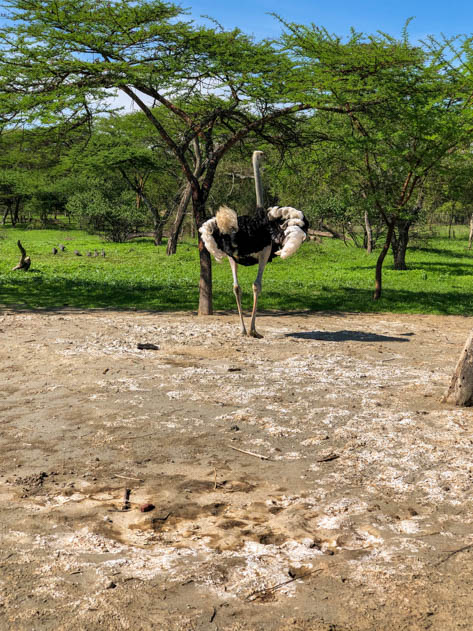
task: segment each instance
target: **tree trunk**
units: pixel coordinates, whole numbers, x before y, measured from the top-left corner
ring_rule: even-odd
[[[19,218],[19,214],[21,199],[20,197],[17,197],[15,201],[15,206],[11,213],[12,221],[12,225],[15,226],[18,222]]]
[[[138,182],[135,189],[136,193],[136,208],[139,209],[141,208],[142,196],[141,194],[144,189],[144,181],[142,175],[138,176]]]
[[[163,235],[164,227],[164,223],[161,221],[154,225],[154,242],[156,246],[158,246],[162,244]]]
[[[168,256],[176,253],[178,239],[181,231],[187,208],[191,195],[191,187],[189,183],[185,188],[180,201],[179,205],[177,209],[176,216],[167,245],[166,253]]]
[[[176,253],[177,243],[189,202],[192,196],[193,206],[194,220],[191,224],[192,239],[195,237],[195,225],[200,226],[205,215],[205,201],[201,200],[202,191],[193,193],[193,189],[189,180],[179,200],[176,217],[168,243],[167,250],[167,255],[171,255]],[[194,154],[194,165],[193,176],[199,180],[203,173],[202,157],[199,142],[196,137],[192,143]],[[210,186],[211,185],[217,164],[215,164],[208,174]],[[210,306],[212,303],[212,297],[210,291]],[[207,196],[210,188],[207,187]],[[211,273],[210,275],[210,286],[211,284]],[[197,204],[195,200],[199,200]]]
[[[394,229],[394,220],[388,224],[388,230],[385,242],[383,246],[380,254],[377,260],[375,274],[375,291],[373,296],[373,300],[377,300],[381,297],[382,289],[382,266],[385,258],[390,246]]]
[[[199,235],[199,247],[200,269],[199,292],[199,303],[198,314],[199,316],[208,315],[212,315],[213,311],[212,290],[212,271],[211,258],[210,254],[206,249]]]
[[[462,351],[456,367],[448,390],[443,399],[444,402],[452,399],[455,404],[459,406],[473,406],[473,330],[469,336]]]
[[[393,233],[392,242],[392,246],[394,261],[394,270],[406,270],[407,268],[405,258],[409,240],[409,231],[411,224],[409,221],[397,222],[397,236],[395,230]]]
[[[7,202],[7,205],[3,215],[2,221],[2,225],[6,225],[6,220],[11,208],[11,202],[9,199]]]
[[[468,245],[468,249],[471,249],[472,245],[473,237],[473,213],[470,218],[470,228]]]
[[[143,202],[150,212],[153,219],[154,231],[154,241],[156,246],[161,245],[165,223],[169,217],[171,211],[165,211],[162,217],[158,210],[148,197],[145,195],[144,188],[145,179],[141,176],[133,182],[128,176],[124,169],[119,169],[121,174],[132,190],[134,190],[136,194],[136,207],[140,208]]]
[[[200,268],[199,291],[199,301],[198,316],[212,315],[213,311],[212,300],[212,266],[210,253],[207,251],[201,238],[200,232],[198,232],[198,241]],[[198,229],[206,220],[205,211],[205,194],[200,186],[192,187],[192,203],[194,222],[193,222]]]
[[[368,254],[372,254],[372,247],[373,241],[371,224],[369,218],[368,212],[366,211],[365,210],[364,218],[366,238],[366,250]]]

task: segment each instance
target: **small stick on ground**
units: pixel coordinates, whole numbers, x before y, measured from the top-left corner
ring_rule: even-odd
[[[323,456],[317,459],[316,458],[316,462],[321,462],[319,463],[325,462],[329,462],[339,458],[340,457],[338,454],[334,453],[330,453],[330,454]]]
[[[3,562],[14,556],[15,553],[12,553],[8,554],[5,558],[0,560],[2,562]]]
[[[168,512],[164,517],[153,517],[152,522],[157,522],[157,521],[161,522],[165,522],[172,514],[172,512]],[[192,582],[194,581],[189,581]],[[186,584],[185,582],[184,584]]]
[[[297,580],[302,579],[317,572],[322,572],[323,568],[317,568],[299,576],[294,577],[283,582],[270,587],[255,591],[249,594],[246,598],[246,600],[254,600],[274,591]]]
[[[213,622],[216,616],[217,612],[217,610],[215,606],[213,607],[213,611],[209,621],[211,623]]]
[[[467,545],[462,547],[458,549],[453,551],[449,554],[443,559],[434,564],[434,568],[446,562],[455,555],[465,551],[467,551],[473,548],[473,544],[469,544]]]
[[[253,452],[240,449],[229,445],[230,448],[239,452],[256,457],[265,460],[271,460],[269,457],[259,454]]]
[[[137,478],[128,476],[125,476],[117,474],[113,474],[114,476],[119,478],[131,480],[143,482],[145,481],[142,479]]]
[[[156,432],[153,432],[149,433],[142,435],[129,436],[122,439],[123,440],[131,440],[143,438],[156,435]]]

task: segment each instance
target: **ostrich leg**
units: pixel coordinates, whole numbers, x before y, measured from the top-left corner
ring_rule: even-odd
[[[246,336],[247,334],[243,318],[242,310],[241,305],[241,290],[238,281],[238,265],[235,260],[228,256],[232,272],[233,278],[233,289],[236,299],[238,311],[240,319],[241,327],[241,331],[242,335]]]
[[[272,247],[270,244],[262,250],[259,256],[258,274],[253,285],[254,300],[251,320],[249,336],[256,338],[262,338],[263,336],[256,331],[255,326],[256,313],[257,307],[258,297],[261,292],[262,286],[262,278],[264,270],[270,256]]]

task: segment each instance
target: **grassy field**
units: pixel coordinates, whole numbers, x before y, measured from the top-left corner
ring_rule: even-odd
[[[187,242],[180,245],[176,256],[166,257],[165,246],[156,247],[147,239],[124,244],[112,244],[80,231],[40,230],[22,230],[7,228],[0,231],[0,306],[12,308],[45,309],[62,307],[135,309],[154,310],[195,310],[198,303],[198,251],[195,243]],[[275,260],[266,268],[260,302],[261,310],[312,310],[421,313],[473,315],[473,252],[467,249],[467,227],[456,227],[456,239],[439,236],[411,247],[407,255],[408,271],[392,270],[392,256],[388,256],[384,266],[383,285],[384,293],[381,300],[373,303],[374,269],[377,253],[368,256],[364,251],[331,239],[324,240],[322,244],[306,243],[293,258],[285,261]],[[214,309],[219,310],[235,309],[229,263],[213,264]],[[250,309],[252,301],[251,284],[257,272],[254,268],[240,268],[240,283],[242,287],[244,307]],[[17,239],[21,240],[32,260],[30,272],[11,271],[19,259]],[[106,250],[106,257],[86,257],[87,251]],[[66,252],[53,255],[51,249],[62,242],[66,247]],[[84,255],[79,257],[72,254],[75,248]]]

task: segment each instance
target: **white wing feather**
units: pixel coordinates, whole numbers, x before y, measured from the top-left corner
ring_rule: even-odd
[[[213,255],[217,262],[221,262],[226,256],[225,252],[219,249],[215,240],[212,233],[217,227],[217,222],[215,217],[213,217],[202,224],[202,225],[199,229],[202,239],[207,250]]]

